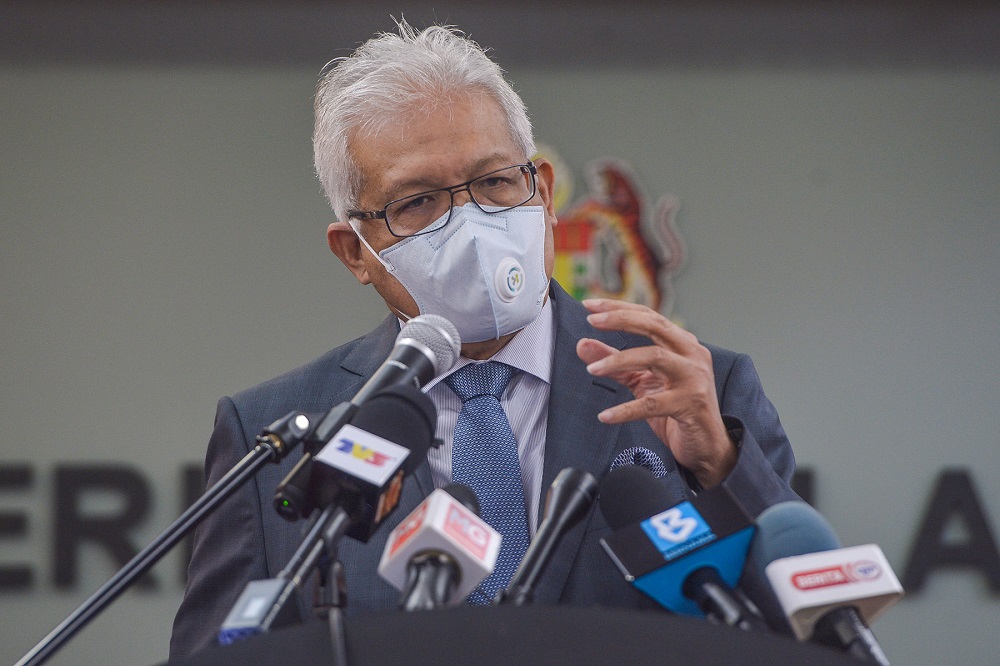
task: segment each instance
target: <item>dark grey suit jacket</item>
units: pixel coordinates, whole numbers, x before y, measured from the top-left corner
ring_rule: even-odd
[[[287,562],[300,540],[301,523],[286,523],[272,508],[273,490],[299,458],[300,451],[278,465],[266,467],[197,529],[186,594],[174,621],[170,657],[186,655],[214,644],[220,625],[247,582],[275,576]],[[595,337],[619,349],[650,344],[644,337],[595,331],[586,321],[587,311],[553,281],[551,291],[556,316],[556,338],[542,484],[547,489],[561,468],[582,468],[601,480],[617,453],[641,445],[663,458],[669,472],[663,480],[678,502],[690,496],[690,489],[666,446],[656,438],[645,422],[606,426],[595,419],[598,412],[632,398],[628,390],[611,380],[591,377],[574,351],[580,337]],[[321,413],[352,396],[390,353],[398,331],[398,321],[390,315],[377,329],[298,369],[219,402],[215,426],[206,457],[206,481],[211,486],[254,446],[254,438],[265,426],[294,409]],[[795,466],[792,450],[774,408],[764,394],[750,357],[710,346],[721,410],[740,449],[737,466],[724,482],[754,517],[772,504],[797,498],[788,486]],[[597,542],[610,531],[599,509],[594,511],[565,536],[539,582],[534,602],[635,607],[651,607],[653,603],[627,585]],[[339,551],[346,570],[349,613],[389,609],[397,605],[399,592],[378,576],[376,568],[388,534],[433,488],[429,466],[425,461],[405,483],[400,504],[366,545],[345,538]],[[301,611],[308,616],[308,593]]]

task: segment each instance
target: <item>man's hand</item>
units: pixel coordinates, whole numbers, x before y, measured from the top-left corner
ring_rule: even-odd
[[[645,419],[657,435],[670,449],[676,461],[694,474],[703,487],[708,488],[720,483],[735,466],[738,454],[723,423],[716,393],[711,354],[691,333],[680,328],[658,313],[644,306],[606,299],[589,299],[582,302],[591,313],[587,319],[596,329],[625,331],[649,337],[653,345],[620,351],[594,339],[580,339],[576,352],[592,375],[611,378],[627,387],[636,399],[601,412],[597,418],[603,423],[619,423]]]

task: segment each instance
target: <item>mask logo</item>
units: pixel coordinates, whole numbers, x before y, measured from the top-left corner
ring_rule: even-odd
[[[507,286],[509,291],[513,293],[519,292],[523,286],[523,274],[519,267],[511,267],[507,273]]]

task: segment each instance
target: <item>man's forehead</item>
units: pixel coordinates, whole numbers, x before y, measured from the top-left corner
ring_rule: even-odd
[[[453,150],[446,153],[436,152],[424,155],[418,149],[391,154],[382,153],[375,158],[358,162],[362,197],[386,197],[386,202],[395,198],[422,191],[451,186],[504,167],[522,163],[527,159],[514,147],[511,141],[506,145],[458,146]]]
[[[383,119],[379,124],[360,127],[349,137],[348,147],[360,172],[358,176],[361,183],[360,197],[366,206],[382,206],[390,200],[425,190],[454,185],[501,167],[524,162],[527,157],[521,154],[511,134],[508,119],[495,99],[485,94],[461,94],[451,98],[433,100],[430,106],[412,109],[414,113]]]
[[[425,185],[430,188],[450,186],[520,161],[516,158],[512,150],[497,149],[481,155],[456,153],[449,163],[437,162],[422,164],[408,164],[402,163],[389,165],[378,179],[383,189],[396,190]]]

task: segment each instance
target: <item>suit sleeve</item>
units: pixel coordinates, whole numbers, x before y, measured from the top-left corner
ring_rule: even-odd
[[[749,356],[738,354],[722,384],[720,409],[731,436],[739,449],[739,456],[735,467],[722,483],[733,492],[752,516],[756,517],[769,506],[782,502],[801,499],[789,488],[795,468],[794,454],[774,406],[765,395],[759,377]]]
[[[251,479],[220,505],[196,530],[185,594],[174,621],[170,647],[170,659],[188,655],[216,645],[216,636],[223,621],[248,581],[267,578],[260,502],[255,479]],[[249,452],[243,427],[233,401],[224,397],[218,403],[214,430],[206,455],[206,487],[211,487]]]

